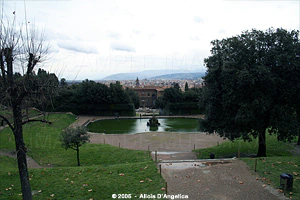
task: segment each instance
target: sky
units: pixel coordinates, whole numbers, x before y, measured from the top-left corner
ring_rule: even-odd
[[[54,73],[60,78],[65,78],[69,80],[98,80],[111,74],[120,73],[126,73],[149,70],[164,70],[189,72],[196,70],[200,72],[205,72],[204,59],[210,55],[211,41],[230,37],[240,34],[244,31],[253,29],[266,30],[271,27],[276,28],[283,28],[289,30],[300,30],[300,0],[158,0],[29,0],[1,0],[1,9],[7,18],[15,17],[20,24],[25,22],[25,15],[28,26],[35,26],[45,34],[46,42],[50,46],[46,61],[39,63],[39,67]]]

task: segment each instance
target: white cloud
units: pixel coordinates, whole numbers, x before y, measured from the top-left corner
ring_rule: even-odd
[[[107,31],[107,34],[110,38],[118,40],[118,38],[119,40],[121,36],[119,32],[115,31]]]
[[[57,42],[57,46],[64,49],[71,51],[82,53],[91,54],[97,54],[98,52],[96,47],[92,45],[77,41],[73,40],[61,40]]]
[[[132,45],[120,42],[112,42],[110,46],[112,50],[120,51],[131,52],[135,52],[135,48]]]
[[[204,19],[203,18],[198,16],[194,16],[194,21],[197,23],[204,23]]]

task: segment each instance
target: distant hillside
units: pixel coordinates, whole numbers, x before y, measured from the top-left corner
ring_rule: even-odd
[[[181,69],[181,71],[177,70],[176,71],[172,70],[149,70],[145,71],[130,73],[120,73],[111,75],[104,78],[101,80],[134,80],[138,77],[140,80],[145,79],[194,79],[201,78],[206,73],[199,73],[199,71],[189,71],[188,73],[184,73]]]
[[[175,79],[180,80],[185,79],[183,80],[194,79],[192,80],[201,78],[206,74],[204,73],[176,73],[174,74],[169,74],[158,76],[152,77],[149,79],[162,79],[166,80]]]

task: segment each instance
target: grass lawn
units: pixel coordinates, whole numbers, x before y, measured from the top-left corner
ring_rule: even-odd
[[[300,156],[292,156],[290,151],[294,148],[293,144],[289,143],[285,143],[281,141],[277,141],[276,136],[267,134],[267,158],[249,158],[251,156],[255,156],[257,152],[258,148],[258,142],[256,138],[251,142],[245,142],[241,139],[235,140],[234,142],[226,141],[217,146],[209,148],[195,150],[198,154],[198,158],[203,159],[207,159],[211,153],[215,153],[215,158],[227,158],[238,157],[238,151],[240,151],[240,157],[248,157],[248,158],[242,158],[243,161],[246,162],[251,169],[254,170],[255,159],[257,159],[257,175],[258,179],[262,180],[266,185],[270,185],[279,190],[280,192],[280,174],[284,173],[288,173],[293,175],[293,190],[287,191],[286,196],[290,197],[293,199],[300,199]]]
[[[163,193],[161,189],[164,186],[163,181],[157,170],[156,166],[151,162],[140,162],[136,163],[118,164],[107,166],[103,166],[99,165],[79,167],[59,167],[39,169],[29,169],[32,190],[34,194],[33,199],[111,199],[111,194],[131,194],[133,197],[142,193],[150,193],[154,194]],[[0,175],[1,182],[0,185],[0,199],[21,199],[20,191],[19,175],[15,165],[14,167],[1,166]]]
[[[240,151],[240,157],[249,157],[254,156],[257,154],[258,148],[258,139],[254,139],[250,142],[245,142],[241,139],[237,139],[232,142],[233,141],[226,141],[216,146],[210,148],[194,150],[198,153],[198,158],[203,159],[207,159],[211,153],[215,153],[215,158],[227,158],[238,157],[238,151]],[[290,156],[292,155],[290,151],[289,150],[293,149],[293,147],[291,143],[287,143],[280,141],[278,141],[275,135],[271,135],[267,134],[266,137],[267,157],[278,156]]]
[[[286,196],[287,196],[293,199],[300,199],[300,157],[298,156],[283,156],[279,157],[275,157],[257,158],[257,164],[256,169],[259,179],[261,179],[266,185],[270,185],[277,189],[281,192],[283,192],[283,190],[279,188],[280,184],[280,174],[284,173],[288,173],[293,175],[293,189],[291,190],[287,190]],[[249,167],[253,170],[254,170],[255,160],[255,158],[243,158],[242,160],[247,163]]]
[[[52,114],[46,117],[54,124],[31,123],[24,126],[24,137],[25,141],[28,146],[28,155],[35,159],[41,165],[46,167],[41,169],[29,169],[32,190],[34,194],[33,199],[111,199],[111,194],[129,193],[133,197],[142,193],[152,193],[152,194],[165,193],[161,189],[164,185],[164,181],[160,175],[153,161],[151,160],[147,151],[138,151],[125,149],[103,144],[85,144],[80,149],[80,159],[82,166],[77,167],[76,155],[76,151],[63,149],[58,139],[60,135],[61,130],[66,127],[75,120],[75,116],[64,114]],[[20,184],[16,161],[15,159],[3,156],[0,156],[0,199],[21,199],[20,192]],[[0,150],[14,150],[14,139],[11,131],[7,128],[0,132]],[[53,168],[47,168],[49,163]]]

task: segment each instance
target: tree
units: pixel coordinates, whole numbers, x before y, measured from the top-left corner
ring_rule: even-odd
[[[166,102],[177,103],[182,102],[183,98],[183,95],[180,89],[180,87],[178,83],[174,83],[174,87],[165,89],[164,92],[163,96],[163,100]]]
[[[199,96],[199,95],[201,95],[194,90],[190,89],[186,91],[183,93],[183,101],[186,102],[198,102]]]
[[[40,68],[39,68],[36,76],[33,76],[32,90],[35,91],[31,96],[30,94],[28,101],[31,102],[32,106],[35,106],[42,110],[44,114],[46,109],[46,108],[51,106],[52,108],[53,106],[53,101],[52,99],[55,93],[57,93],[57,90],[59,86],[59,81],[57,77],[54,73],[50,73]]]
[[[283,29],[270,29],[264,32],[256,30],[246,31],[240,35],[225,39],[212,41],[213,46],[211,51],[212,55],[204,60],[207,68],[207,72],[204,78],[205,84],[204,92],[202,97],[205,102],[206,114],[205,118],[202,122],[203,130],[210,132],[217,131],[219,134],[233,140],[242,136],[244,140],[251,140],[251,137],[258,138],[259,144],[257,156],[266,156],[266,130],[271,134],[276,134],[278,139],[291,141],[299,132],[299,105],[300,101],[299,97],[300,87],[300,63],[299,54],[300,50],[299,39],[299,31],[287,31]]]
[[[45,48],[43,40],[45,38],[43,34],[39,35],[39,31],[34,26],[34,24],[28,25],[25,18],[25,28],[17,26],[15,16],[12,21],[4,21],[4,18],[2,14],[0,29],[0,72],[1,70],[0,79],[0,103],[3,103],[12,108],[13,116],[13,122],[5,116],[0,115],[0,118],[6,122],[13,133],[15,140],[19,173],[22,191],[22,197],[27,200],[32,198],[31,189],[29,182],[26,155],[27,149],[23,137],[23,131],[22,126],[26,123],[33,121],[45,121],[43,120],[32,120],[28,119],[23,122],[22,115],[22,106],[26,98],[33,94],[36,91],[34,87],[34,77],[35,75],[34,70],[37,65],[44,60],[44,56],[47,52],[47,48]]]
[[[185,86],[185,91],[186,93],[189,89],[188,83],[186,81]]]
[[[173,88],[179,91],[180,91],[180,87],[179,84],[174,82],[173,84],[174,84]]]
[[[135,105],[135,109],[138,109],[140,106],[140,99],[137,93],[138,92],[136,92],[133,90],[129,88],[127,88],[126,87],[125,92],[129,97],[130,98],[130,102],[131,102]]]
[[[60,82],[60,86],[63,87],[67,86],[67,83],[65,78],[61,78]]]
[[[80,146],[81,146],[87,142],[89,142],[89,135],[84,127],[80,127],[78,126],[74,128],[73,127],[69,127],[62,131],[60,140],[62,143],[62,148],[63,146],[66,150],[70,148],[71,149],[75,150],[77,153],[77,163],[79,167],[80,165],[79,154],[79,150]]]
[[[110,84],[110,88],[109,86],[111,96],[110,101],[112,103],[129,103],[130,101],[130,99],[128,95],[123,88],[119,81],[115,81],[117,82],[115,84],[111,83]]]

